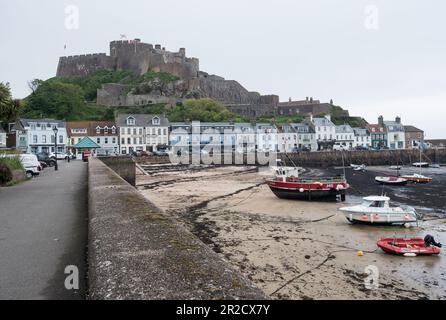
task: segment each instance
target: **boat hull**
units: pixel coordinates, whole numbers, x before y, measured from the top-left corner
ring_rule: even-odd
[[[377,246],[387,253],[398,255],[414,254],[415,255],[436,255],[440,253],[441,249],[435,246],[426,246],[422,238],[385,238],[377,241]]]
[[[331,190],[305,190],[301,191],[298,189],[287,189],[279,188],[269,185],[272,192],[279,198],[283,199],[304,200],[309,200],[307,201],[316,200],[331,200],[335,201],[340,195],[341,201],[345,201],[345,193],[346,195],[345,189],[343,190],[329,189]]]
[[[400,214],[391,214],[359,213],[344,212],[345,217],[349,222],[353,224],[374,225],[403,225],[407,223],[411,224],[417,222],[416,216],[410,213]]]
[[[408,181],[416,183],[428,183],[432,181],[434,179],[426,177],[419,178],[421,177],[404,176],[402,177]]]
[[[397,179],[391,180],[383,179],[380,177],[376,177],[375,180],[378,183],[382,185],[387,185],[402,186],[406,185],[408,181],[405,179]]]

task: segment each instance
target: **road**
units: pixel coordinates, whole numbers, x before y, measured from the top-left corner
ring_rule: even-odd
[[[87,220],[87,164],[80,161],[72,161],[68,163],[59,160],[59,169],[56,173],[53,168],[47,168],[36,178],[8,188],[0,188],[0,299],[84,299],[86,290],[86,270]],[[65,269],[69,265],[77,266],[79,273],[79,289],[66,290],[64,283],[66,278]]]

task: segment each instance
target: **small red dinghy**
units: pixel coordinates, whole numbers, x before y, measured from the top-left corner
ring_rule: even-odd
[[[439,254],[441,250],[441,244],[433,243],[425,240],[429,237],[427,235],[425,239],[419,238],[383,238],[378,240],[377,245],[379,247],[384,251],[388,253],[399,255],[411,256],[422,255],[428,255]]]

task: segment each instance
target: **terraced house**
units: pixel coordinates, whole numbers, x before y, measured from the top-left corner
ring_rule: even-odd
[[[115,155],[119,153],[119,133],[117,127],[113,121],[72,121],[66,123],[68,139],[67,147],[76,155],[81,151],[74,147],[84,138],[88,137],[101,147],[93,150],[92,150],[95,155]]]
[[[120,144],[120,154],[130,154],[133,152],[150,151],[154,151],[167,148],[169,141],[169,120],[163,115],[139,114],[117,114],[116,119],[116,124],[119,128]]]
[[[67,134],[64,121],[52,119],[19,119],[13,126],[11,130],[16,133],[16,148],[23,152],[36,154],[43,152],[48,153],[55,152],[55,142],[57,142],[57,152],[62,153],[66,151]],[[53,129],[56,127],[58,129],[57,133],[57,137],[55,137]]]

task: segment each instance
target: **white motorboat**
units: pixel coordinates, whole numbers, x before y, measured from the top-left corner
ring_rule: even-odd
[[[363,203],[359,205],[341,208],[340,209],[344,214],[348,221],[352,223],[364,224],[387,225],[392,225],[397,224],[402,225],[408,223],[415,223],[423,217],[417,213],[414,208],[408,206],[390,207],[389,202],[391,198],[384,196],[370,196],[363,198]]]
[[[393,165],[389,167],[389,169],[394,170],[401,170],[402,168],[402,166],[394,165]]]
[[[412,166],[419,167],[429,167],[429,163],[427,162],[416,162],[412,164],[414,165]]]
[[[430,177],[425,176],[420,174],[415,173],[411,175],[403,175],[402,178],[412,182],[419,183],[427,183],[432,181],[433,179]]]
[[[387,185],[405,185],[407,184],[407,180],[401,177],[387,176],[376,176],[375,179],[376,182],[380,184]]]

